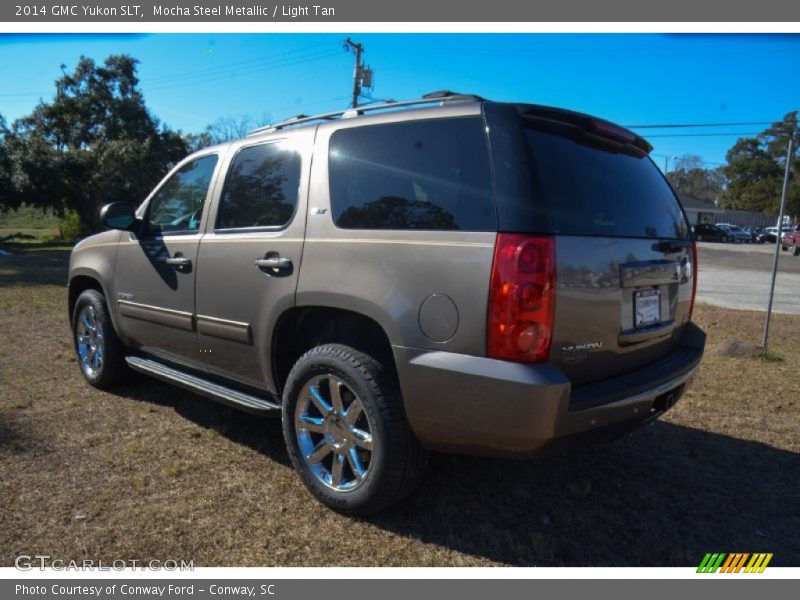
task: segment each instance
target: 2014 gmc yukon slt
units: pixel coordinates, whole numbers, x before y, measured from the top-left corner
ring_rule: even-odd
[[[101,388],[117,384],[131,368],[255,413],[280,415],[291,460],[306,486],[320,501],[344,513],[372,513],[404,498],[421,479],[428,450],[527,457],[558,440],[614,436],[666,411],[678,400],[694,376],[703,353],[706,335],[691,321],[696,284],[696,251],[679,200],[649,157],[650,144],[628,130],[585,114],[535,105],[495,103],[473,96],[439,93],[415,101],[299,119],[257,130],[244,139],[203,149],[178,164],[138,208],[120,202],[103,207],[102,220],[110,229],[77,244],[70,261],[69,310],[80,367],[88,383]]]

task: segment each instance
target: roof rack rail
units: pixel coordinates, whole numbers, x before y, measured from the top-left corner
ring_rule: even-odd
[[[292,126],[309,123],[314,121],[352,118],[368,112],[428,104],[443,103],[449,101],[462,101],[466,100],[483,101],[482,97],[472,94],[462,94],[446,90],[442,90],[423,95],[420,99],[387,102],[382,104],[366,105],[311,116],[300,114],[275,124],[268,125],[254,129],[248,133],[248,137],[262,133],[274,131]]]

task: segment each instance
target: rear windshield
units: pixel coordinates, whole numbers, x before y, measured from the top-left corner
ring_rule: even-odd
[[[593,235],[689,239],[688,226],[675,196],[659,171],[648,157],[633,153],[622,153],[611,146],[598,145],[574,136],[569,137],[531,125],[525,128],[539,190],[549,207],[554,232],[567,235]]]

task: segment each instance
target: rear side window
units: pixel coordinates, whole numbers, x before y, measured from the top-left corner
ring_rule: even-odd
[[[338,131],[331,138],[329,160],[330,189],[333,218],[336,226],[353,229],[450,230],[490,231],[496,229],[496,216],[491,189],[491,178],[486,137],[482,117],[471,117],[439,120],[419,121],[360,127]]]
[[[569,137],[527,126],[526,134],[533,161],[535,174],[550,211],[554,232],[569,235],[596,235],[687,239],[689,234],[688,226],[675,195],[649,157],[615,151],[612,147],[586,143],[577,137]]]
[[[301,169],[301,158],[298,152],[286,143],[276,142],[247,147],[239,151],[231,165],[222,194],[217,225],[217,229],[272,227],[281,227],[287,225],[294,214],[297,203]]]

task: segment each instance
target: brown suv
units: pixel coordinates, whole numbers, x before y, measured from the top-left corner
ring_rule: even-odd
[[[650,144],[630,131],[589,115],[535,105],[496,103],[473,96],[439,93],[418,100],[296,119],[255,131],[245,139],[204,149],[180,162],[138,208],[116,203],[103,208],[103,221],[112,229],[77,244],[70,261],[69,310],[80,367],[87,380],[98,388],[113,385],[131,368],[251,412],[281,415],[288,452],[304,483],[319,500],[342,512],[367,513],[397,502],[412,490],[423,473],[427,450],[528,457],[552,442],[579,437],[610,437],[663,413],[677,401],[694,375],[703,353],[705,335],[691,320],[696,284],[696,256],[687,221],[675,194],[649,157]]]

